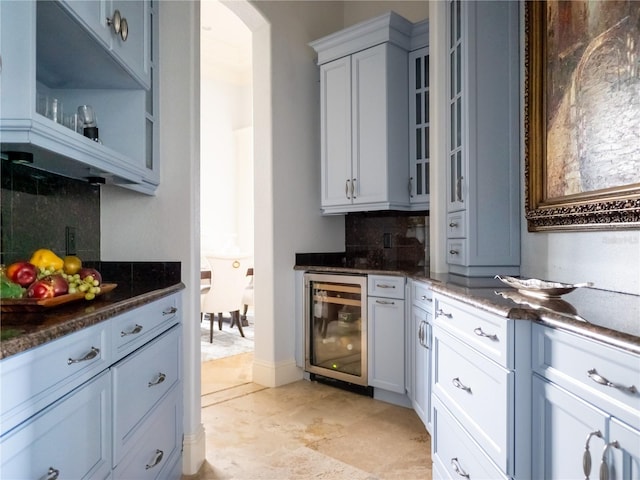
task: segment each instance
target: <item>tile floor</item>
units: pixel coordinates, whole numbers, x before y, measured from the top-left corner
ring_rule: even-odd
[[[249,352],[202,363],[202,419],[206,432],[206,461],[198,474],[182,480],[269,480],[310,479],[352,480],[401,479],[406,480],[431,479],[430,454],[430,437],[413,411],[318,383],[302,381],[276,388],[266,388],[251,382],[251,365],[253,354]]]

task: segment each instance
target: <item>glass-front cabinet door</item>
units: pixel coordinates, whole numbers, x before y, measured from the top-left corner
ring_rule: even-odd
[[[315,274],[305,274],[305,370],[311,373],[364,386],[367,384],[367,318],[366,313],[367,307],[366,276]]]

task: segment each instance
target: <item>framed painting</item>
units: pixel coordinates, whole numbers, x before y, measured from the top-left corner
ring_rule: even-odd
[[[526,187],[525,212],[529,231],[612,229],[640,227],[640,2],[601,0],[555,1],[526,1],[525,48],[525,177]]]

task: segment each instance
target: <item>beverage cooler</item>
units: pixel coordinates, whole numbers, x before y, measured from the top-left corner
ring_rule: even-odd
[[[325,379],[332,379],[359,386],[367,386],[367,276],[307,273],[304,277],[305,293],[305,370],[311,374],[312,380],[319,376]]]

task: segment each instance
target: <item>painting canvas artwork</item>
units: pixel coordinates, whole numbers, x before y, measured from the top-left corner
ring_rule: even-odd
[[[640,212],[640,1],[561,1],[527,2],[527,106],[526,110],[527,144],[527,215],[530,230],[588,227],[603,228],[612,223],[617,227],[638,225]]]

